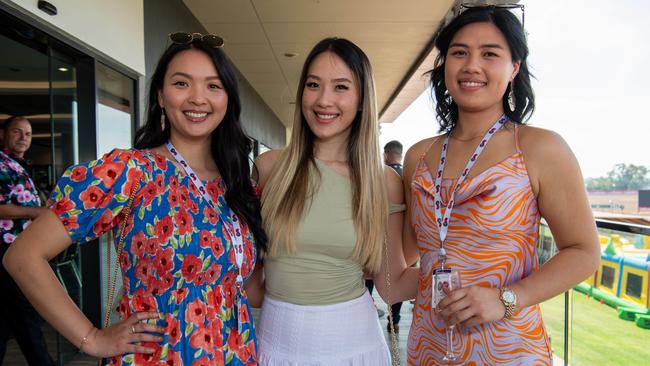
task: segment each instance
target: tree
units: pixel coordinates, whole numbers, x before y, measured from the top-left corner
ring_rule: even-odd
[[[646,167],[639,165],[619,163],[613,169],[608,172],[606,177],[592,178],[588,178],[586,181],[587,189],[592,190],[636,190],[650,187],[650,179],[647,177],[650,170]]]

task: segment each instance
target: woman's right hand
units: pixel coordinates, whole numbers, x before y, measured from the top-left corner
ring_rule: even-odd
[[[83,352],[96,357],[106,357],[117,356],[129,353],[139,353],[150,354],[156,351],[152,348],[143,346],[141,342],[163,342],[163,337],[150,333],[165,333],[166,327],[150,324],[142,321],[150,319],[160,319],[160,314],[153,312],[139,312],[133,314],[128,318],[108,327],[104,329],[93,329],[87,337],[87,341],[80,347]]]

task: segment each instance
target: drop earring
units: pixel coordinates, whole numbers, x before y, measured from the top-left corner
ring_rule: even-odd
[[[165,113],[164,108],[161,108],[161,115],[160,119],[161,131],[164,131],[165,129]]]
[[[514,85],[512,81],[510,83],[510,88],[507,99],[508,104],[511,111],[514,112],[516,107],[516,102],[514,93],[513,88],[514,90]]]

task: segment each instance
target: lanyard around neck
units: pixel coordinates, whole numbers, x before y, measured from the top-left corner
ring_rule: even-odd
[[[441,189],[442,177],[446,161],[446,157],[450,134],[447,134],[443,143],[439,164],[435,179],[434,201],[434,211],[437,225],[439,230],[440,242],[439,255],[443,269],[446,259],[446,253],[444,245],[448,230],[452,210],[454,206],[454,198],[457,190],[467,177],[471,169],[491,138],[503,125],[508,120],[506,116],[502,115],[487,132],[468,161],[465,167],[450,193],[449,200],[444,215],[441,214],[442,206]]]
[[[166,146],[168,150],[185,171],[192,183],[203,196],[210,207],[217,213],[221,220],[229,235],[235,251],[235,255],[238,272],[236,282],[239,291],[243,284],[243,278],[241,270],[243,263],[243,239],[239,221],[236,214],[228,207],[228,216],[223,212],[208,193],[204,185],[190,166],[171,142],[167,142]]]

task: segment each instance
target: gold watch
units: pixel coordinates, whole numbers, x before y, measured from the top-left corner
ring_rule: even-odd
[[[514,312],[516,307],[517,297],[514,291],[506,287],[500,288],[500,295],[499,297],[505,308],[504,318],[510,318]]]

